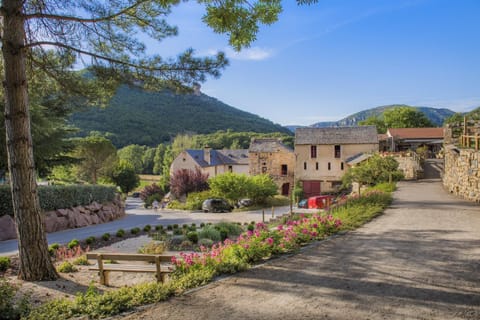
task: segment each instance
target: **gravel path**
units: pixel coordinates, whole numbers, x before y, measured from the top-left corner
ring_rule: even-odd
[[[480,319],[480,211],[478,205],[458,200],[444,191],[439,180],[424,180],[420,182],[400,182],[393,205],[381,216],[358,230],[306,247],[298,254],[273,260],[262,266],[216,282],[204,288],[124,317],[126,319],[318,319]]]

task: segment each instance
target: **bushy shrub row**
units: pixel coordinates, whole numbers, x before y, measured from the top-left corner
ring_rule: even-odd
[[[111,186],[97,185],[54,185],[52,186],[39,186],[38,190],[41,208],[46,211],[73,207],[83,205],[88,205],[95,201],[101,203],[110,202],[115,199],[115,187]],[[11,215],[13,214],[10,186],[0,186],[0,216],[8,214]]]

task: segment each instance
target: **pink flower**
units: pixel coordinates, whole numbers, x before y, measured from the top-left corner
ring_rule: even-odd
[[[283,225],[279,225],[278,227],[277,225],[277,230],[282,231],[283,229]]]
[[[267,242],[270,246],[273,245],[274,241],[273,238],[270,237],[266,239]]]

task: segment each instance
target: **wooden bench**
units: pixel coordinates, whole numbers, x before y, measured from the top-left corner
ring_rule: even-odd
[[[108,286],[109,284],[109,272],[138,272],[155,273],[158,282],[165,282],[167,274],[173,272],[174,268],[171,262],[173,256],[169,255],[151,254],[135,254],[113,253],[87,253],[87,260],[96,260],[97,264],[89,268],[89,270],[94,270],[99,272],[100,280],[100,284]],[[104,260],[139,262],[144,262],[148,264],[140,264],[104,263]]]

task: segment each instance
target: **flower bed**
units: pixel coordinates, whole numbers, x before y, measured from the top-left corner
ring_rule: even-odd
[[[299,215],[271,229],[263,223],[256,224],[255,228],[242,234],[234,241],[229,239],[213,245],[211,249],[201,246],[200,252],[186,253],[181,253],[179,258],[175,258],[173,262],[177,267],[168,283],[150,283],[121,288],[117,290],[104,293],[100,293],[93,288],[89,289],[87,293],[78,295],[75,300],[61,299],[53,300],[32,311],[25,319],[66,319],[71,317],[86,316],[90,318],[101,318],[111,316],[140,306],[165,300],[175,294],[180,294],[187,289],[196,287],[209,283],[217,275],[226,274],[248,269],[252,264],[282,253],[291,252],[312,241],[319,240],[340,230],[348,230],[368,221],[380,213],[391,201],[391,194],[374,191],[359,197],[347,199],[343,205],[333,209],[326,215]]]

